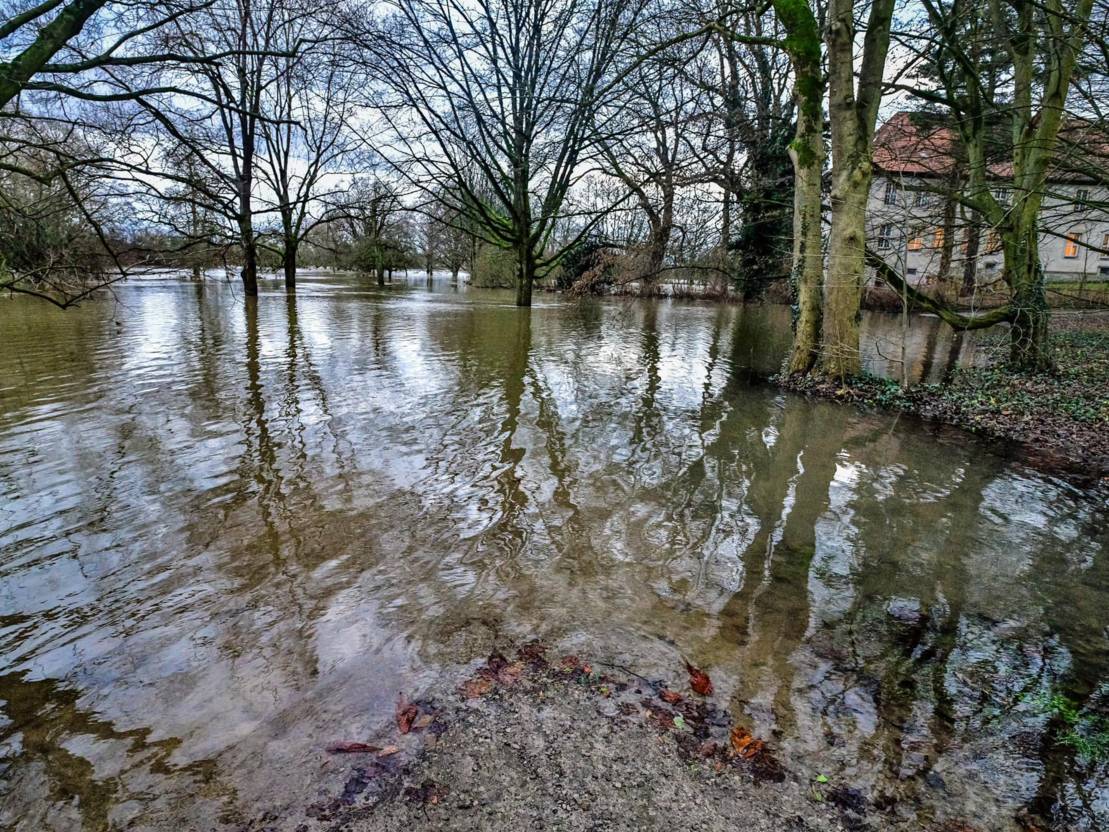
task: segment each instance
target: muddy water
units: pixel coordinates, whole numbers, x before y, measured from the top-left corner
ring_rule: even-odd
[[[232,827],[268,812],[298,821],[305,803],[335,787],[323,744],[372,736],[391,715],[396,694],[438,685],[498,641],[534,638],[676,680],[683,654],[710,671],[719,696],[802,776],[824,775],[922,821],[967,817],[989,829],[1015,828],[1014,815],[1027,809],[1070,829],[1109,828],[1109,771],[1094,749],[1109,705],[1109,512],[1101,495],[1041,476],[964,436],[930,431],[907,420],[784,396],[750,376],[774,368],[789,339],[787,312],[693,304],[571,303],[542,296],[529,315],[498,294],[398,285],[380,292],[343,277],[305,278],[294,301],[273,289],[248,306],[232,287],[147,279],[64,315],[37,303],[4,300],[0,320],[0,828],[21,831]],[[913,372],[935,373],[966,347],[922,325]],[[892,323],[870,319],[871,334]]]

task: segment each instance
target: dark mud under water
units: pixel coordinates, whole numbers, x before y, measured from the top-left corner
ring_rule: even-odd
[[[934,431],[904,418],[791,396],[749,379],[773,372],[789,337],[787,312],[696,304],[544,299],[528,314],[499,294],[402,284],[380,291],[342,277],[305,277],[295,300],[273,288],[250,305],[230,286],[148,279],[68,314],[15,299],[0,307],[0,784],[0,828],[16,830],[231,829],[267,814],[290,819],[345,785],[324,747],[336,740],[378,736],[392,724],[396,696],[451,689],[493,645],[533,639],[664,679],[687,658],[712,673],[717,704],[770,744],[801,784],[821,774],[866,796],[897,794],[924,822],[942,816],[973,818],[984,829],[1016,829],[1028,810],[1061,828],[1092,830],[1109,825],[1109,765],[1096,751],[1109,699],[1109,515],[1103,495],[1048,476],[965,435]],[[973,348],[924,323],[918,373],[931,376]]]

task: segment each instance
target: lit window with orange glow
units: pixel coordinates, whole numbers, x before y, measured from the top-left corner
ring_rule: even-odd
[[[914,236],[908,240],[907,247],[908,251],[920,251],[923,247],[923,238],[919,236]]]
[[[941,227],[936,229],[933,243],[934,247],[938,249],[943,247],[945,238],[944,229]]]
[[[1077,258],[1079,246],[1083,236],[1079,233],[1071,233],[1066,235],[1066,240],[1064,250],[1064,257],[1070,259]]]

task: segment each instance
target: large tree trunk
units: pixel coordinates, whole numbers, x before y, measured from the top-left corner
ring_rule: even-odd
[[[532,294],[536,268],[535,259],[530,245],[526,240],[517,245],[516,307],[530,307],[532,302]]]
[[[821,62],[821,36],[812,7],[807,3],[788,0],[773,0],[774,12],[788,33],[787,46],[794,74],[793,94],[797,105],[797,119],[795,137],[789,150],[795,173],[793,230],[793,249],[791,277],[795,307],[794,338],[786,368],[789,375],[807,373],[815,364],[821,323],[823,267],[821,215],[821,177],[825,156],[823,137],[823,100],[825,87]]]
[[[658,294],[658,286],[660,278],[660,273],[664,264],[672,231],[672,210],[664,209],[663,215],[652,228],[648,245],[647,259],[642,270],[641,285],[641,293],[645,296],[654,296]]]
[[[297,242],[293,239],[287,237],[284,244],[283,266],[285,286],[288,291],[295,291],[296,279],[298,248]]]
[[[867,196],[871,178],[870,159],[856,157],[842,164],[837,162],[838,171],[833,176],[831,196],[831,231],[829,239],[828,263],[822,336],[822,369],[827,375],[841,379],[859,373],[861,369],[859,332],[859,314],[865,262],[865,217]]]
[[[795,307],[794,338],[787,366],[790,375],[808,373],[815,364],[818,353],[822,317],[823,271],[822,231],[821,222],[822,172],[825,154],[822,133],[822,112],[819,100],[806,116],[805,106],[799,106],[795,141],[789,150],[795,172],[793,239],[793,256],[791,279]]]
[[[827,33],[829,76],[829,107],[833,160],[831,202],[831,225],[823,323],[822,369],[827,375],[841,379],[858,374],[861,368],[859,333],[860,300],[865,274],[866,207],[872,176],[871,145],[877,114],[893,9],[893,0],[874,0],[870,10],[856,89],[854,3],[850,0],[830,0]]]
[[[240,221],[240,232],[243,261],[241,276],[245,295],[249,297],[256,297],[258,293],[257,274],[258,270],[257,257],[257,247],[254,239],[252,226],[249,220]]]
[[[1049,313],[1044,287],[1043,274],[1039,259],[1037,234],[1034,229],[1023,234],[1013,234],[1010,241],[1006,241],[1006,277],[1011,289],[1013,313],[1010,330],[1010,364],[1014,369],[1025,372],[1041,372],[1051,369],[1053,365],[1048,335]]]

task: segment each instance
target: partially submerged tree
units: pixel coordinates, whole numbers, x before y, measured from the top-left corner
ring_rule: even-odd
[[[361,143],[347,125],[356,117],[355,94],[360,75],[338,44],[328,34],[340,24],[335,8],[302,2],[277,7],[272,12],[285,17],[274,38],[280,53],[273,58],[272,81],[264,85],[260,102],[264,118],[259,122],[265,149],[261,156],[260,177],[265,186],[266,199],[273,201],[279,224],[279,247],[286,289],[295,288],[298,251],[303,240],[336,209],[336,200],[343,190],[343,167],[351,162]]]
[[[854,0],[830,0],[825,37],[828,51],[829,115],[832,153],[830,230],[821,345],[821,369],[828,375],[840,378],[858,373],[861,368],[858,320],[865,272],[866,211],[872,178],[872,143],[881,96],[895,0],[872,0],[866,25],[861,56],[856,54],[857,33]]]
[[[489,243],[514,251],[516,261],[516,303],[528,307],[536,275],[556,261],[593,223],[568,203],[569,193],[596,154],[595,119],[610,72],[627,47],[639,7],[638,0],[494,0],[470,6],[442,0],[394,0],[393,13],[380,25],[360,24],[357,37],[386,92],[379,109],[393,130],[387,154],[407,180],[428,197],[450,199],[448,207],[471,220],[474,232]],[[554,233],[561,223],[571,218],[577,221],[576,233],[554,245]]]

